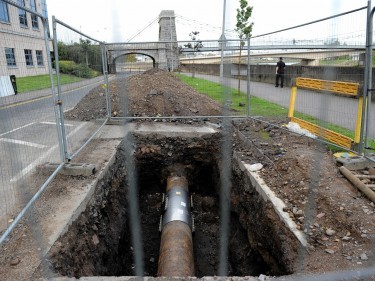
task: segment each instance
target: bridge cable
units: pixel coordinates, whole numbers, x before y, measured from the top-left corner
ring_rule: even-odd
[[[222,32],[222,28],[218,26],[214,26],[214,25],[197,21],[198,20],[189,19],[180,15],[176,14],[176,18],[179,19],[186,21],[190,23],[194,23],[201,26],[205,26],[211,28],[212,30],[216,30],[220,31],[220,33]],[[225,32],[235,33],[235,30],[231,29],[226,29]]]
[[[139,36],[139,35],[153,24],[160,18],[158,17],[157,17],[150,22],[142,29],[137,32],[137,33],[132,36],[126,41],[127,43],[131,41],[135,38]]]

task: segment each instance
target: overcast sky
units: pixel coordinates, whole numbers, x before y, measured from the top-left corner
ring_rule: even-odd
[[[58,19],[94,38],[108,42],[124,42],[131,38],[157,18],[161,10],[174,10],[176,15],[177,34],[178,40],[187,40],[189,32],[195,30],[200,31],[200,39],[216,39],[220,38],[223,15],[223,0],[190,0],[186,1],[172,0],[135,0],[131,1],[117,0],[92,0],[88,1],[78,0],[47,0],[48,12],[50,17],[54,15]],[[253,36],[281,29],[315,20],[362,7],[367,5],[367,0],[248,0],[250,6],[254,6],[251,21],[254,21]],[[234,29],[236,10],[239,6],[239,0],[226,0],[226,29]],[[156,21],[150,27],[132,40],[133,42],[158,41],[158,26]]]

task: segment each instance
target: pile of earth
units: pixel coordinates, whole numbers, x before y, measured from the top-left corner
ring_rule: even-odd
[[[140,74],[132,76],[119,78],[112,80],[109,84],[111,111],[113,117],[118,117],[131,116],[135,117],[184,116],[191,116],[195,115],[204,116],[208,116],[219,115],[221,111],[221,106],[206,96],[199,93],[189,86],[183,83],[172,73],[161,70],[153,69]],[[76,107],[65,114],[66,118],[71,120],[88,121],[106,117],[105,86],[98,86],[92,90],[80,101]]]

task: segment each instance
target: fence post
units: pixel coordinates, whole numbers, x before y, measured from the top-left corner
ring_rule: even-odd
[[[64,162],[65,158],[64,155],[63,146],[60,127],[58,126],[59,120],[59,114],[56,108],[57,99],[55,89],[53,73],[53,69],[51,57],[51,52],[48,39],[48,19],[46,18],[41,18],[43,25],[46,50],[47,60],[49,70],[49,74],[51,87],[52,96],[54,103],[54,111],[55,115],[57,132],[59,144],[61,162]]]
[[[67,150],[67,142],[65,129],[64,118],[64,114],[61,96],[61,90],[60,73],[59,64],[58,45],[57,40],[56,23],[55,16],[52,17],[53,23],[53,40],[54,46],[55,64],[57,80],[57,100],[55,96],[54,102],[55,101],[54,107],[58,106],[57,124],[56,125],[60,127],[61,135],[59,133],[59,137],[61,137],[62,149],[64,157],[63,162],[67,163],[68,162],[69,162],[71,158]]]
[[[290,118],[294,116],[294,111],[296,98],[297,90],[297,86],[293,86],[291,90],[290,101],[289,109],[288,114],[288,118]]]
[[[365,124],[366,124],[364,140],[365,140],[364,155],[366,156],[368,155],[369,139],[369,135],[371,116],[371,112],[372,90],[372,57],[373,35],[373,19],[375,8],[373,8],[370,13],[368,18],[367,31],[367,37],[368,37],[366,49],[366,58],[367,64],[366,62],[367,80],[367,85],[366,92],[367,90],[366,116],[366,120]],[[368,1],[368,5],[371,9],[371,0]]]
[[[250,75],[250,37],[248,37],[247,40],[247,46],[248,44],[247,53],[247,88],[246,105],[246,116],[249,117],[250,117],[250,78],[251,80]]]
[[[102,58],[103,70],[105,87],[106,95],[106,103],[107,117],[110,118],[111,118],[111,107],[110,96],[109,85],[108,70],[108,66],[106,52],[106,46],[105,44],[101,44],[102,52]]]

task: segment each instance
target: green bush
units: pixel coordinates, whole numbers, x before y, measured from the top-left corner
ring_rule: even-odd
[[[59,66],[61,74],[62,73],[68,74],[72,74],[74,70],[77,65],[74,61],[59,61]]]
[[[93,70],[84,64],[78,64],[73,61],[60,61],[59,63],[60,69],[60,73],[68,74],[83,78],[92,78],[98,76],[99,74],[98,72]]]

